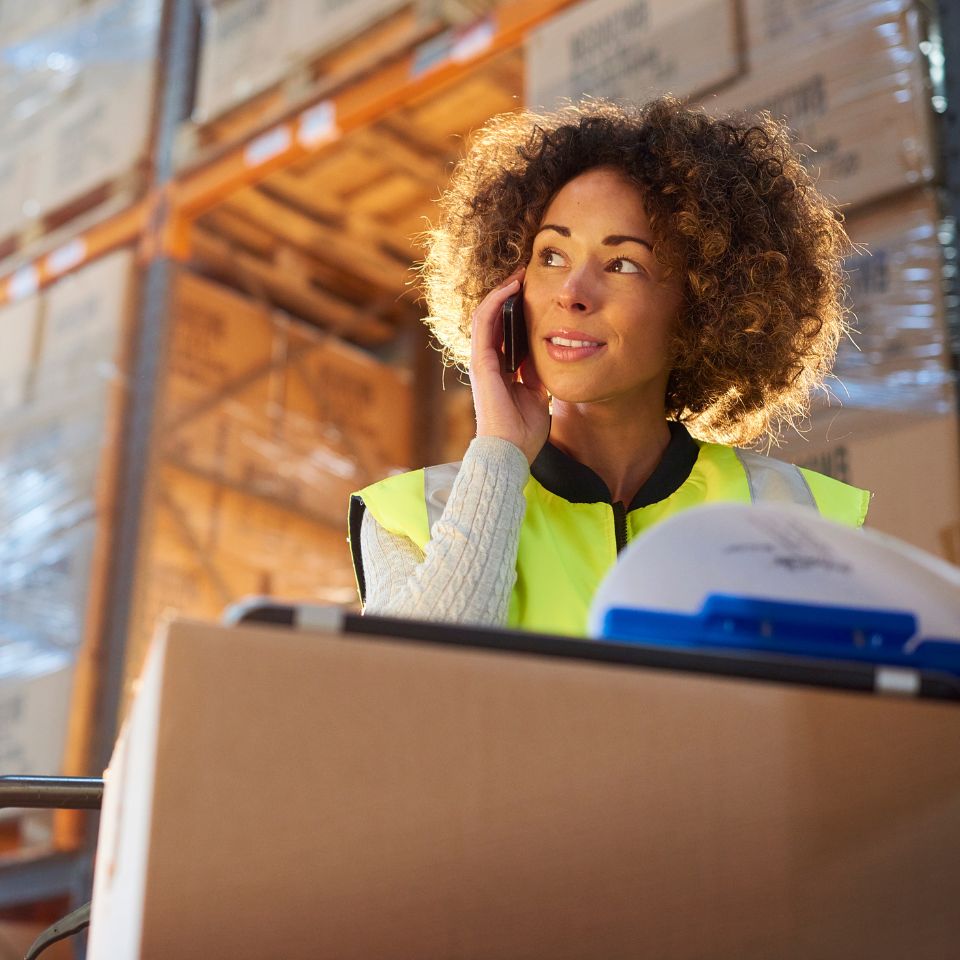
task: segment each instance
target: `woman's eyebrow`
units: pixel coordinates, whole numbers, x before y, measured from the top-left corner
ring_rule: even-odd
[[[616,246],[626,242],[633,242],[646,247],[652,252],[652,244],[647,240],[631,235],[610,235],[603,239],[603,245]]]
[[[652,252],[652,244],[648,241],[642,238],[631,235],[610,235],[602,240],[602,245],[612,246],[616,246],[626,242],[633,242],[644,246]],[[556,224],[543,224],[537,234],[545,231],[550,230],[568,238],[572,235],[568,227]]]

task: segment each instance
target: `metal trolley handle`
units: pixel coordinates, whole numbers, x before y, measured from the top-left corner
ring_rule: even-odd
[[[0,776],[0,808],[78,809],[97,810],[101,808],[104,785],[104,780],[96,778],[47,777],[39,776]],[[91,904],[87,903],[72,912],[42,932],[26,953],[25,960],[34,960],[49,946],[81,931],[90,925]]]

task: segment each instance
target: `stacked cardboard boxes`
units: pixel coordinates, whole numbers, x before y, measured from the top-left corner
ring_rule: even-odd
[[[306,57],[320,54],[357,35],[370,25],[411,4],[408,0],[231,0],[202,0],[200,7],[202,31],[199,73],[194,118],[200,122],[210,121],[285,78]]]
[[[313,328],[295,322],[266,305],[184,270],[174,290],[171,337],[155,444],[157,459],[140,575],[139,637],[128,655],[128,674],[136,675],[141,654],[160,616],[172,613],[215,619],[229,603],[253,593],[320,602],[355,603],[356,591],[346,536],[346,513],[350,492],[410,464],[412,412],[411,384],[404,372]]]
[[[817,398],[808,430],[788,434],[776,455],[838,477],[874,492],[867,524],[960,563],[960,443],[955,376],[943,292],[946,237],[935,194],[927,185],[937,176],[937,155],[926,58],[921,51],[925,23],[922,6],[908,0],[824,0],[813,5],[802,0],[744,0],[747,65],[745,76],[704,101],[709,112],[768,110],[795,130],[799,148],[820,189],[839,203],[857,250],[847,261],[853,334],[842,343],[828,394]]]
[[[61,0],[57,3],[0,6],[0,25],[6,16],[11,29],[0,29],[0,242],[51,217],[64,218],[74,206],[101,203],[114,197],[127,201],[142,189],[142,176],[151,129],[162,0]]]
[[[737,8],[733,0],[586,0],[563,12],[532,33],[527,42],[525,102],[533,108],[555,108],[564,98],[577,99],[584,95],[642,101],[667,92],[680,96],[693,96],[734,78],[742,68],[737,33]]]
[[[4,406],[0,414],[0,480],[5,494],[0,503],[0,648],[0,766],[8,773],[56,774],[62,771],[77,654],[91,630],[90,614],[102,584],[98,574],[109,503],[109,450],[115,433],[125,348],[124,337],[134,279],[131,253],[119,251],[48,290],[0,311],[0,352],[5,364]],[[51,817],[37,812],[22,820],[22,844],[27,847],[44,847],[51,842]]]

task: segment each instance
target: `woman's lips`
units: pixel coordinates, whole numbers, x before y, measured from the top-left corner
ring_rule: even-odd
[[[544,338],[547,353],[550,358],[562,362],[570,362],[589,358],[596,355],[605,347],[605,343],[578,331],[570,332],[565,331],[561,333],[556,333]]]

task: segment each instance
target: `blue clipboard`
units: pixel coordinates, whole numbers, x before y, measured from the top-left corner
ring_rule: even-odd
[[[697,614],[682,614],[621,607],[610,608],[604,615],[601,637],[605,640],[675,648],[712,648],[863,662],[946,672],[960,676],[960,638],[916,638],[918,627],[916,615],[905,611],[814,605],[710,593]]]

